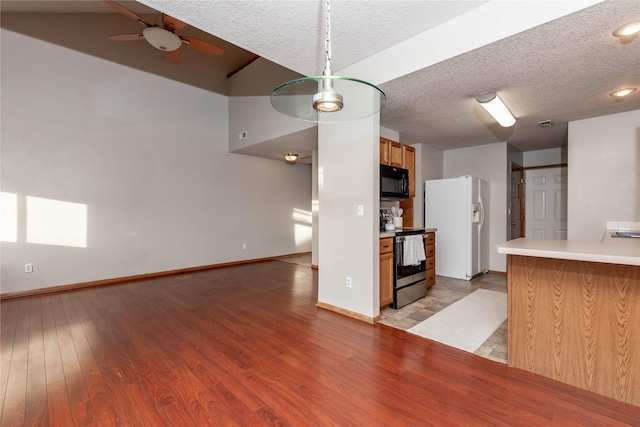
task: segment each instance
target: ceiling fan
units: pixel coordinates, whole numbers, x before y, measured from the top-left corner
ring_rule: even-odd
[[[182,64],[182,57],[178,49],[185,44],[198,51],[213,55],[222,55],[224,50],[214,45],[199,39],[187,36],[182,36],[175,34],[175,31],[185,28],[186,24],[168,15],[164,15],[163,26],[152,25],[144,19],[118,3],[111,0],[103,0],[117,11],[130,18],[143,24],[146,28],[141,33],[113,35],[106,38],[111,40],[122,41],[132,41],[144,39],[154,47],[164,52],[168,60],[175,64]]]

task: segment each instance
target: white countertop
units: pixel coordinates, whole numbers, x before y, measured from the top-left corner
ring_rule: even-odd
[[[542,240],[522,238],[512,240],[495,246],[498,252],[504,254],[583,261],[619,264],[640,266],[640,238],[629,238],[611,237],[611,233],[616,230],[607,230],[601,242],[588,242],[557,240]]]

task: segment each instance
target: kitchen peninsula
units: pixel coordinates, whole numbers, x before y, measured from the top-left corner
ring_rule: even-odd
[[[601,242],[554,241],[519,238],[497,246],[498,253],[508,254],[508,362],[510,366],[526,370],[640,407],[640,299],[640,238],[612,237],[612,230],[608,230]]]

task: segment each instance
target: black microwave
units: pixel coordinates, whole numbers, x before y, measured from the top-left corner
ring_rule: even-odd
[[[403,200],[409,198],[409,171],[405,169],[384,165],[380,165],[380,200],[391,201]]]

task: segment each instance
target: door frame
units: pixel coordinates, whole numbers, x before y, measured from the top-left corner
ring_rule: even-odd
[[[518,195],[520,202],[520,237],[525,237],[525,194],[524,190],[525,182],[525,174],[526,168],[511,161],[511,167],[509,179],[510,184],[509,195],[508,236],[510,241],[512,238],[512,225],[511,227],[513,213],[511,208],[513,203],[513,196],[514,184],[518,184]],[[520,183],[513,183],[512,178],[513,172],[518,172],[520,172]]]

